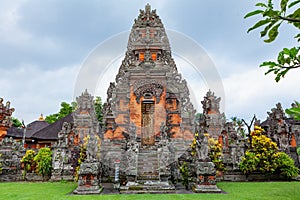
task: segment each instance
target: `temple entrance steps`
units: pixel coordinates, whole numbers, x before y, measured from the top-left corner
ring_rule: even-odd
[[[159,180],[159,164],[157,150],[147,149],[140,149],[139,153],[138,154],[137,173],[137,180]]]
[[[141,148],[138,153],[137,170],[137,175],[135,181],[128,181],[126,185],[120,187],[120,193],[128,194],[132,194],[153,193],[151,194],[160,193],[175,193],[175,188],[173,184],[167,180],[161,180],[159,172],[159,162],[157,149],[153,148],[154,149],[146,148]]]

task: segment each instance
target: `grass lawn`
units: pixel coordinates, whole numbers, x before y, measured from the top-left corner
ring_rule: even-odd
[[[139,199],[147,200],[148,199],[173,200],[182,199],[197,199],[201,200],[224,199],[232,200],[239,199],[269,199],[273,200],[294,199],[300,199],[300,182],[242,182],[244,183],[236,182],[219,182],[217,186],[228,194],[160,194],[118,195],[90,195],[86,196],[72,195],[68,195],[76,188],[77,184],[73,182],[63,183],[64,182],[46,183],[34,183],[20,182],[0,183],[0,184],[0,199],[18,199],[42,200],[53,199],[57,200],[62,199],[112,199],[116,200],[120,199],[124,200]]]

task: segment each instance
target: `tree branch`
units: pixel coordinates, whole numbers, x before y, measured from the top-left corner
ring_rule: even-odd
[[[280,16],[279,17],[280,19],[291,22],[299,22],[300,24],[300,19],[291,18]]]
[[[294,65],[296,66],[291,66],[285,67],[287,66],[281,66],[281,68],[286,69],[292,69],[299,68],[300,66],[300,65]]]

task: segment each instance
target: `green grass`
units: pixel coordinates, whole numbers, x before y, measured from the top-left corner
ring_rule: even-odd
[[[201,200],[226,199],[230,200],[241,199],[268,199],[275,200],[292,199],[290,200],[300,199],[300,182],[245,182],[241,183],[235,182],[219,182],[217,186],[228,194],[160,194],[153,195],[149,194],[137,195],[90,195],[86,196],[72,195],[68,195],[76,188],[77,184],[72,182],[66,183],[59,182],[51,183],[34,183],[20,182],[0,183],[0,199],[18,199],[42,200],[53,199],[57,200],[64,199],[101,199],[105,200],[109,199],[120,200],[142,199],[145,200],[150,199],[173,200],[186,200],[197,199]]]

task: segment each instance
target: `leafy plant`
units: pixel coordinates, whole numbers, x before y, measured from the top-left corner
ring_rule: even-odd
[[[37,173],[42,175],[44,180],[44,177],[51,174],[52,166],[52,152],[50,148],[46,147],[45,148],[41,148],[38,153],[34,158],[34,161],[37,163],[36,170]]]
[[[86,153],[87,148],[86,147],[88,140],[88,138],[86,137],[84,138],[84,142],[81,146],[80,149],[79,158],[78,158],[76,167],[75,172],[75,176],[74,180],[77,181],[78,181],[78,171],[79,173],[81,162],[82,164],[85,160],[87,156]]]
[[[299,6],[300,2],[299,0],[295,0],[291,1],[287,0],[281,0],[278,6],[277,10],[274,5],[273,0],[268,0],[267,3],[261,2],[254,5],[260,9],[247,13],[244,18],[260,15],[262,19],[249,28],[247,32],[264,27],[260,33],[260,37],[267,38],[263,41],[267,43],[273,42],[279,34],[279,27],[285,22],[292,25],[298,30],[300,29],[300,10]],[[284,48],[279,54],[276,62],[270,61],[265,62],[260,65],[260,67],[268,67],[269,69],[265,74],[273,73],[276,75],[275,79],[277,82],[284,77],[287,72],[292,69],[299,68],[300,66],[300,62],[299,47],[294,47],[290,48]],[[300,40],[300,34],[298,33],[295,37],[299,43]]]
[[[211,160],[214,164],[217,171],[224,172],[226,171],[226,168],[224,164],[222,159],[223,157],[222,150],[222,146],[219,141],[215,140],[213,139],[215,138],[209,138],[209,147],[210,151],[209,152],[209,156]]]
[[[298,175],[298,168],[296,168],[293,161],[287,154],[283,152],[279,152],[278,149],[277,144],[269,138],[263,134],[264,130],[259,126],[255,126],[254,131],[251,132],[252,142],[249,149],[245,153],[244,157],[242,159],[241,163],[239,164],[240,170],[244,172],[245,174],[249,174],[253,172],[260,172],[265,173],[268,175],[276,173],[286,176],[287,178]]]
[[[269,69],[265,74],[273,73],[276,75],[275,79],[277,83],[281,78],[285,78],[284,77],[289,70],[300,67],[300,47],[294,47],[290,49],[286,48],[279,52],[277,59],[277,61],[268,61],[264,62],[259,66],[262,67],[268,67]]]
[[[46,116],[45,121],[51,124],[64,117],[72,113],[76,108],[77,104],[74,102],[70,103],[72,104],[65,103],[67,102],[62,102],[61,105],[60,111],[58,113],[49,115],[50,116]]]
[[[180,166],[179,170],[180,168],[180,172],[182,176],[182,184],[186,187],[184,188],[188,189],[189,183],[191,180],[192,175],[191,174],[191,170],[190,170],[187,162],[182,162],[184,163]]]
[[[284,176],[289,178],[290,177],[294,177],[298,175],[299,171],[299,170],[294,164],[294,160],[287,155],[287,154],[283,152],[279,152],[274,155],[275,159],[275,163],[276,163],[278,167],[277,166],[278,173]]]
[[[300,146],[297,147],[297,153],[299,157],[300,155]]]
[[[23,178],[25,177],[27,173],[34,172],[36,168],[36,161],[34,159],[36,155],[36,152],[32,150],[27,150],[25,154],[22,158],[20,162],[21,162],[22,166],[23,170],[24,168],[23,174]]]
[[[95,109],[96,116],[99,122],[102,123],[103,117],[102,111],[103,107],[101,97],[97,96],[94,101]]]
[[[294,102],[296,103],[292,104],[292,108],[286,109],[285,112],[296,120],[300,120],[300,103],[296,101]]]
[[[12,117],[11,118],[12,122],[12,126],[15,127],[21,127],[22,125],[22,124],[19,119]]]

